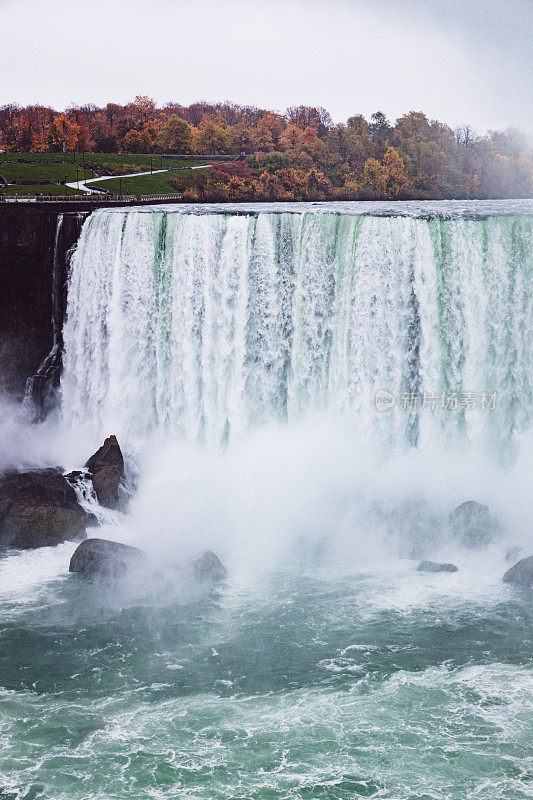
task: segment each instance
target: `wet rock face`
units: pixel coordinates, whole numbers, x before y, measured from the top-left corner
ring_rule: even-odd
[[[457,566],[453,564],[449,563],[444,563],[429,561],[422,561],[417,568],[418,571],[435,573],[438,572],[457,572],[458,570]]]
[[[97,574],[115,577],[122,577],[134,568],[143,566],[146,561],[146,555],[140,550],[131,546],[97,538],[90,538],[81,543],[72,556],[68,571],[85,575],[93,575]]]
[[[87,524],[93,519],[79,504],[74,490],[58,468],[52,468],[21,473],[10,473],[0,478],[0,546],[27,549],[55,545],[65,541],[84,538]]]
[[[505,555],[505,559],[509,564],[515,562],[519,555],[522,551],[522,547],[516,546],[510,549]]]
[[[98,575],[121,579],[134,571],[141,572],[148,581],[156,583],[161,580],[162,575],[156,565],[150,561],[146,554],[138,548],[108,540],[97,538],[90,538],[83,541],[74,552],[70,562],[69,571],[89,576]],[[173,574],[179,579],[188,581],[192,577],[197,583],[206,584],[216,583],[227,576],[227,571],[217,555],[210,551],[206,551],[189,563],[175,565]]]
[[[85,466],[88,471],[94,474],[104,467],[114,466],[122,476],[124,472],[124,462],[122,453],[117,439],[114,434],[105,439],[104,443],[88,460]]]
[[[2,204],[0,215],[0,274],[2,278],[2,290],[0,294],[0,383],[3,389],[18,396],[23,395],[27,379],[34,375],[51,349],[53,341],[54,254],[57,259],[59,292],[57,298],[57,328],[62,329],[66,300],[67,252],[77,240],[82,221],[77,212],[70,211],[65,207],[60,211],[49,203],[43,209],[32,203]],[[61,234],[56,253],[56,242],[59,212],[63,215]]]
[[[221,580],[227,577],[227,571],[220,559],[213,551],[206,551],[194,560],[191,563],[193,574],[196,580],[203,583],[216,582]]]
[[[448,519],[454,537],[463,545],[473,549],[483,547],[489,544],[493,539],[497,529],[497,523],[490,513],[488,506],[475,501],[466,501],[452,511]]]
[[[531,589],[533,586],[533,556],[530,556],[519,561],[504,574],[503,581],[516,587],[524,589]]]
[[[85,466],[91,477],[97,498],[101,505],[117,509],[120,505],[120,496],[119,487],[124,475],[124,462],[122,453],[116,436],[112,435],[105,440],[103,445],[87,462]]]

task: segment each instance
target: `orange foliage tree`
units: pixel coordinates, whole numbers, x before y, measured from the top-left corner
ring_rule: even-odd
[[[523,135],[511,128],[478,136],[467,123],[453,132],[450,127],[417,111],[408,112],[392,123],[379,111],[368,120],[361,114],[351,115],[346,122],[334,125],[327,111],[321,107],[293,106],[283,113],[230,103],[197,102],[187,106],[173,101],[160,108],[148,95],[138,95],[128,104],[108,103],[104,108],[93,105],[72,106],[64,113],[39,105],[22,107],[12,103],[0,107],[0,139],[2,149],[13,152],[66,151],[144,153],[157,151],[245,156],[250,173],[220,170],[201,180],[189,173],[187,186],[181,188],[192,198],[248,199],[373,198],[530,197],[533,190],[533,159],[530,145]]]

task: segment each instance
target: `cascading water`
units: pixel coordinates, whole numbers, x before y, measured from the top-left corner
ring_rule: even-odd
[[[52,347],[35,374],[28,379],[25,390],[25,401],[41,405],[46,399],[46,392],[59,376],[60,365],[61,307],[61,302],[60,298],[61,290],[60,265],[59,261],[60,243],[63,227],[64,214],[59,214],[57,218],[53,255],[52,268]]]
[[[67,215],[67,222],[63,213],[57,215],[56,227],[52,257],[51,316],[51,349],[41,363],[36,373],[27,380],[25,389],[24,400],[26,407],[44,417],[55,404],[54,389],[58,388],[61,369],[63,343],[62,330],[65,302],[65,285],[69,259],[73,249],[73,244],[80,232],[86,212]]]
[[[531,554],[531,283],[532,203],[510,203],[362,204],[244,208],[169,207],[93,213],[85,223],[70,267],[60,410],[37,425],[10,424],[10,406],[1,417],[0,435],[22,449],[22,462],[79,467],[107,434],[118,434],[137,485],[127,514],[98,507],[92,484],[83,473],[73,482],[80,501],[101,523],[87,534],[139,546],[154,568],[118,581],[67,575],[75,542],[31,551],[0,551],[0,795],[53,800],[128,800],[148,797],[178,800],[342,800],[367,797],[399,800],[529,800],[533,647],[530,596],[501,581],[510,561]],[[209,547],[228,566],[228,579],[204,594],[181,579],[175,565]],[[448,524],[449,511],[470,498],[488,504],[496,522],[474,546]],[[420,558],[455,563],[458,572],[418,572]],[[488,459],[486,444],[509,457]]]
[[[532,217],[527,214],[481,218],[435,216],[369,216],[306,209],[292,213],[271,208],[268,213],[96,211],[85,223],[72,264],[68,297],[62,389],[63,418],[70,424],[87,423],[101,434],[112,429],[131,443],[158,427],[191,439],[219,443],[263,422],[293,420],[311,410],[334,408],[349,413],[361,433],[388,447],[467,440],[508,445],[515,431],[528,428],[532,405],[530,326],[532,307],[531,276]],[[383,395],[385,412],[376,410],[376,393]]]

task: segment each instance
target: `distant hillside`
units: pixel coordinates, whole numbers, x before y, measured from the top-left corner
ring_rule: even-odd
[[[211,161],[245,154],[247,163],[210,171],[155,178],[128,180],[131,193],[142,189],[183,193],[186,200],[246,200],[407,199],[530,197],[533,193],[533,158],[524,135],[512,128],[479,136],[467,124],[453,131],[448,125],[429,119],[421,112],[409,112],[392,123],[379,111],[368,120],[357,114],[337,125],[323,108],[300,106],[288,108],[285,114],[228,103],[211,104],[202,102],[186,107],[173,103],[160,108],[150,97],[140,96],[124,106],[111,103],[102,109],[92,105],[72,106],[63,113],[40,105],[22,107],[12,104],[0,107],[0,147],[7,152],[0,156],[0,172],[7,183],[28,186],[32,180],[47,181],[46,187],[79,180],[81,160],[85,178],[115,170],[124,174],[158,168],[177,168],[189,164],[172,162],[169,154],[183,154]],[[36,165],[10,163],[15,156],[33,154]],[[4,190],[14,194],[13,185]]]

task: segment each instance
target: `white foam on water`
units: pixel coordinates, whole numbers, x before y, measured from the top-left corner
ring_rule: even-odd
[[[117,433],[138,488],[127,515],[96,509],[93,493],[78,487],[85,508],[98,512],[100,526],[89,533],[148,550],[163,580],[106,586],[66,578],[75,543],[3,555],[0,562],[1,619],[38,641],[44,628],[47,658],[71,643],[69,630],[83,637],[83,662],[67,677],[33,673],[50,691],[0,691],[1,762],[20,791],[38,794],[37,778],[55,800],[138,796],[192,798],[268,796],[374,796],[394,800],[525,800],[533,691],[527,651],[521,665],[500,663],[508,654],[491,655],[492,639],[477,662],[453,666],[454,651],[416,654],[396,631],[444,630],[453,645],[466,620],[512,625],[508,609],[525,609],[525,599],[501,582],[508,547],[530,547],[532,441],[529,425],[531,410],[531,218],[520,204],[510,203],[505,217],[489,202],[486,218],[466,219],[465,204],[449,204],[441,217],[400,203],[401,216],[361,217],[349,207],[281,207],[199,213],[202,209],[97,211],[84,224],[69,279],[61,412],[33,426],[11,404],[0,420],[0,469],[61,464],[66,470],[79,467],[107,435]],[[231,571],[227,582],[192,608],[193,620],[184,642],[176,635],[191,598],[171,584],[172,565],[209,547],[220,555]],[[502,524],[495,541],[482,551],[459,548],[446,523],[451,508],[468,499],[486,502]],[[402,408],[403,393],[499,391],[499,402],[493,410],[444,411]],[[458,573],[417,573],[413,545],[425,547],[430,558],[457,563]],[[271,673],[273,690],[264,692],[266,661],[286,633],[290,659]],[[305,636],[318,655],[303,677],[294,655]],[[373,402],[378,388],[393,393],[396,405],[381,414]],[[140,664],[136,624],[149,634],[147,661]],[[365,623],[384,633],[381,643],[360,641]],[[414,518],[425,526],[421,542],[412,536]],[[31,671],[32,658],[20,651],[21,664]],[[479,641],[466,641],[479,656]],[[419,641],[430,650],[431,635]]]
[[[32,608],[43,607],[57,603],[57,584],[67,579],[70,559],[77,545],[71,541],[52,547],[42,547],[34,550],[18,551],[7,551],[0,559],[0,617],[2,621],[29,613]]]

